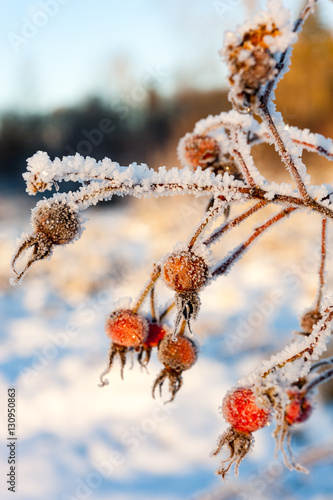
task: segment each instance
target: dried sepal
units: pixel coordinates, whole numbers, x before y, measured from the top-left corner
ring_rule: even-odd
[[[211,456],[216,456],[221,451],[224,446],[227,446],[229,450],[229,457],[220,462],[220,466],[215,473],[225,479],[233,464],[235,465],[235,476],[238,476],[239,465],[251,449],[254,439],[251,432],[243,432],[237,431],[234,427],[230,426],[219,438],[217,448],[212,452]]]
[[[312,404],[309,398],[306,394],[306,389],[304,386],[304,380],[299,384],[303,387],[299,388],[294,384],[287,392],[289,400],[283,411],[280,407],[278,414],[277,425],[273,435],[276,441],[275,456],[277,456],[278,451],[281,451],[284,461],[286,467],[291,470],[296,470],[300,472],[306,473],[310,472],[300,464],[296,462],[291,445],[292,431],[293,425],[305,422],[309,418],[312,412]]]

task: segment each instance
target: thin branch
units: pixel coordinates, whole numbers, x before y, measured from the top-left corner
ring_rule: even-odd
[[[329,358],[322,359],[318,361],[311,366],[310,371],[311,372],[318,369],[318,368],[322,368],[321,367],[333,364],[333,357]]]
[[[221,236],[230,229],[236,226],[253,214],[262,208],[268,205],[269,202],[266,200],[261,200],[244,213],[228,222],[221,227],[216,229],[208,239],[202,243],[208,246],[213,243]]]
[[[312,199],[308,193],[305,186],[301,176],[296,166],[292,155],[287,148],[284,143],[282,139],[275,123],[269,111],[267,104],[266,105],[263,101],[260,107],[262,111],[262,115],[263,119],[267,121],[267,124],[276,147],[276,149],[291,175],[294,180],[299,191],[301,195],[306,202],[311,203]]]
[[[321,384],[328,381],[329,380],[333,377],[333,368],[332,368],[323,372],[317,377],[302,388],[302,393],[305,394],[311,391],[316,387]]]
[[[241,173],[242,173],[246,181],[251,187],[255,187],[257,185],[256,184],[244,159],[239,149],[233,148],[232,150],[232,154],[236,161]],[[232,130],[231,131],[231,135],[234,140],[235,144],[239,145],[239,141],[241,140],[239,136],[240,129],[240,125],[239,125]]]
[[[266,230],[271,226],[279,221],[286,216],[292,212],[297,209],[293,207],[289,207],[280,212],[260,226],[257,227],[249,238],[236,249],[229,258],[228,258],[221,264],[212,272],[212,278],[219,276],[226,273],[232,264],[242,256],[242,255],[255,240]]]
[[[217,203],[215,202],[213,206],[208,210],[204,216],[203,220],[198,227],[195,232],[190,241],[188,245],[188,250],[192,249],[195,243],[202,232],[206,227],[219,212],[224,208],[224,204],[222,203],[217,199]]]
[[[284,367],[289,363],[291,363],[298,359],[303,358],[304,361],[311,361],[317,353],[317,348],[320,355],[322,351],[322,347],[319,343],[321,339],[325,336],[328,330],[333,319],[333,307],[328,307],[325,311],[322,320],[321,320],[319,329],[314,329],[310,336],[308,336],[302,345],[304,348],[302,347],[299,352],[294,355],[289,357],[283,361],[279,363],[274,365],[269,369],[264,371],[261,376],[264,378],[275,371]],[[277,357],[274,355],[273,359]],[[309,367],[310,372],[311,367]]]
[[[319,287],[316,307],[319,311],[322,298],[322,294],[324,283],[325,283],[324,278],[325,263],[326,255],[326,237],[327,223],[327,219],[324,217],[322,220],[322,224],[321,245],[321,262],[319,272]]]
[[[155,287],[154,285],[151,289],[150,293],[150,297],[151,313],[151,318],[153,322],[156,321],[156,317],[155,302]]]
[[[151,272],[150,280],[140,295],[135,305],[132,309],[132,313],[137,313],[147,295],[154,286],[161,273],[161,267],[159,266],[154,265],[154,268],[152,274]]]

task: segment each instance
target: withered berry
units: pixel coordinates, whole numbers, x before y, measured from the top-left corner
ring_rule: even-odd
[[[32,221],[33,227],[37,233],[42,233],[51,240],[54,244],[61,245],[69,243],[75,238],[78,233],[79,227],[78,216],[76,211],[66,203],[54,201],[50,203],[48,201],[38,206],[36,210],[33,214]]]
[[[188,165],[194,168],[201,167],[203,170],[218,162],[220,152],[220,148],[217,142],[213,137],[189,134],[187,134],[180,143],[179,150],[184,162]]]
[[[316,324],[322,319],[322,315],[320,311],[317,309],[316,309],[306,312],[301,319],[301,327],[304,333],[309,335],[312,331],[315,324]]]
[[[56,200],[46,200],[38,203],[36,208],[32,213],[32,224],[34,229],[34,233],[23,240],[12,260],[12,270],[17,274],[15,282],[18,282],[32,264],[51,255],[54,245],[63,245],[72,241],[78,236],[80,225],[78,212],[75,207],[65,202],[61,202]],[[15,263],[22,253],[32,246],[33,250],[22,272],[16,272]]]

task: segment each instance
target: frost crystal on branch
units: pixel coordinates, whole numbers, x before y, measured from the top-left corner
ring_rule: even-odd
[[[81,235],[82,222],[80,212],[93,205],[116,196],[132,196],[137,198],[187,195],[206,197],[206,210],[185,241],[166,251],[151,267],[151,273],[136,300],[110,311],[104,330],[111,341],[107,366],[100,377],[100,387],[106,386],[109,381],[105,378],[119,357],[122,378],[125,370],[127,355],[134,353],[141,368],[146,368],[154,351],[162,367],[153,384],[153,398],[167,381],[172,402],[183,385],[183,372],[193,367],[199,357],[195,340],[188,336],[193,333],[192,323],[200,317],[199,310],[205,299],[205,290],[213,281],[224,277],[239,261],[273,227],[278,230],[279,224],[301,212],[317,214],[320,248],[320,265],[318,271],[318,290],[315,302],[300,318],[300,330],[294,340],[242,378],[237,386],[223,400],[222,413],[230,427],[220,436],[214,456],[224,448],[228,449],[230,456],[221,462],[217,473],[225,478],[234,463],[236,476],[239,465],[255,443],[252,434],[276,419],[275,440],[287,467],[305,472],[304,468],[295,461],[291,447],[291,434],[295,424],[306,422],[313,412],[313,397],[317,387],[333,378],[333,358],[319,359],[332,338],[333,322],[333,298],[326,293],[327,232],[333,215],[333,184],[313,185],[302,157],[303,151],[310,151],[333,160],[333,141],[316,133],[286,125],[281,114],[275,110],[274,89],[289,67],[291,48],[308,15],[314,11],[315,0],[308,0],[294,23],[281,1],[269,0],[266,7],[235,31],[226,33],[223,55],[229,70],[229,97],[234,109],[201,120],[179,142],[178,155],[183,168],[161,167],[156,171],[143,164],[120,165],[107,158],[101,161],[79,155],[50,159],[47,153],[39,151],[29,159],[24,178],[30,195],[55,189],[53,196],[38,203],[32,213],[33,232],[21,241],[11,263],[17,283],[33,263],[51,256],[54,247],[73,242]],[[274,146],[290,176],[290,182],[267,181],[255,163],[251,148],[262,143]],[[248,236],[233,249],[224,244],[219,251],[212,245],[241,224],[250,228]],[[162,307],[156,304],[160,284],[165,284],[171,300]],[[58,193],[58,184],[70,181],[82,184],[76,191]],[[18,261],[23,256],[27,260],[21,271],[17,270]],[[261,220],[251,227],[251,218],[255,214]],[[143,312],[143,304],[148,302],[150,313]],[[235,205],[246,205],[235,215]],[[273,204],[275,210],[266,215]]]

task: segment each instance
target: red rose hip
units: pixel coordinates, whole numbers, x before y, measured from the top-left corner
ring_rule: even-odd
[[[241,387],[226,395],[223,401],[222,408],[222,412],[224,417],[232,426],[236,431],[247,433],[256,431],[261,428],[265,427],[268,423],[270,418],[270,411],[261,408],[257,405],[253,391],[249,388]]]

